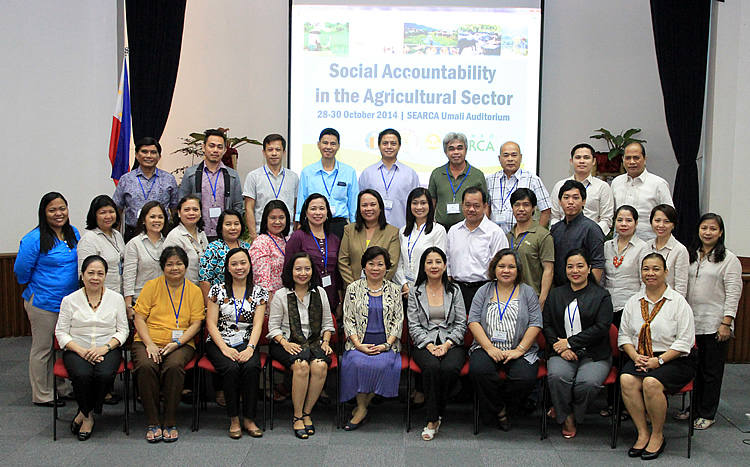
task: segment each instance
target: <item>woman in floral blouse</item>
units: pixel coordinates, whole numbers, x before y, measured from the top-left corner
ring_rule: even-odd
[[[290,230],[290,217],[286,204],[279,200],[272,200],[266,206],[263,212],[260,228],[260,234],[253,242],[249,251],[253,266],[253,272],[255,284],[265,288],[271,296],[283,286],[281,276],[283,270],[286,240]]]

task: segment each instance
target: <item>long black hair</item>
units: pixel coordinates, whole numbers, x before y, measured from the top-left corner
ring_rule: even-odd
[[[161,231],[162,236],[166,237],[169,232],[169,223],[168,221],[169,217],[167,212],[163,205],[157,201],[153,200],[144,204],[141,209],[136,225],[136,233],[138,234],[147,232],[145,222],[149,212],[154,208],[158,207],[162,212],[164,219]]]
[[[422,187],[417,187],[412,190],[408,196],[406,207],[406,223],[403,234],[405,236],[409,236],[414,228],[416,223],[416,218],[411,210],[411,205],[414,200],[422,196],[427,197],[428,207],[428,213],[424,232],[426,234],[430,234],[434,224],[435,208],[430,194],[428,190]]]
[[[587,280],[589,284],[594,284],[598,285],[596,278],[593,273],[593,269],[591,266],[591,258],[589,252],[584,248],[577,248],[572,250],[565,256],[565,260],[566,268],[567,270],[567,263],[568,259],[574,256],[581,256],[584,260],[589,269],[587,276]]]
[[[431,253],[436,253],[440,256],[447,268],[447,258],[443,250],[435,246],[426,248],[420,259],[418,274],[415,283],[415,288],[419,286],[427,281],[427,276],[425,270],[426,257]],[[449,280],[446,267],[441,278],[444,289],[447,293],[453,292],[457,286]]]
[[[286,205],[283,201],[276,199],[268,202],[264,208],[260,225],[260,234],[268,234],[268,218],[273,210],[278,209],[284,213],[286,219],[284,229],[280,232],[280,236],[285,238],[289,234],[291,222],[290,218],[290,214]]]
[[[365,189],[359,193],[357,200],[356,222],[355,229],[357,232],[361,232],[365,226],[365,221],[361,213],[360,205],[361,199],[364,194],[368,194],[374,196],[376,199],[380,209],[380,214],[378,218],[379,229],[381,230],[385,229],[387,223],[384,204],[382,197],[375,189]]]
[[[245,296],[242,298],[246,300],[248,296],[251,296],[254,289],[254,284],[252,266],[252,262],[248,250],[244,248],[232,248],[227,254],[225,258],[225,265],[224,269],[225,279],[225,289],[227,293],[232,293],[233,281],[229,268],[230,263],[229,259],[237,253],[243,253],[247,256],[249,268],[247,278],[246,276],[245,291]]]
[[[325,204],[327,212],[327,216],[323,224],[324,233],[327,235],[330,233],[331,213],[330,205],[326,197],[319,193],[312,193],[307,197],[302,206],[300,216],[300,229],[307,233],[311,233],[307,211],[311,202],[317,199],[322,199]]]
[[[241,239],[244,234],[246,230],[246,226],[242,216],[239,212],[232,208],[228,208],[220,214],[217,220],[217,231],[218,237],[224,240],[224,234],[223,225],[227,215],[233,215],[239,219],[240,227],[240,233],[239,238]]]
[[[47,206],[53,201],[58,198],[62,200],[67,208],[68,203],[64,196],[58,192],[49,192],[42,197],[40,203],[38,213],[38,226],[40,233],[40,253],[46,253],[53,248],[58,240],[57,236],[54,231],[49,225],[47,221],[46,212]],[[75,232],[68,218],[61,229],[62,236],[70,249],[75,248],[78,242],[76,238]]]
[[[717,263],[723,262],[726,257],[725,236],[725,231],[723,219],[720,215],[713,213],[707,213],[702,215],[698,223],[698,234],[694,239],[688,251],[689,253],[689,262],[692,264],[698,260],[699,252],[703,245],[702,241],[700,238],[700,225],[707,220],[712,220],[716,221],[721,231],[721,234],[716,244],[709,255],[709,261]]]
[[[311,265],[311,277],[308,286],[308,290],[312,290],[318,287],[321,283],[317,267],[309,254],[305,252],[298,252],[291,257],[285,264],[282,274],[282,284],[289,290],[294,290],[295,284],[293,277],[293,271],[296,260],[303,258],[308,259]]]

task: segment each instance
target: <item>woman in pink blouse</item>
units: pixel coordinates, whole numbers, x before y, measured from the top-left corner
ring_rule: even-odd
[[[253,269],[253,276],[256,284],[268,290],[270,297],[283,286],[281,278],[283,269],[286,241],[290,228],[290,217],[286,204],[279,200],[272,200],[265,206],[260,227],[260,234],[253,242],[249,250]]]

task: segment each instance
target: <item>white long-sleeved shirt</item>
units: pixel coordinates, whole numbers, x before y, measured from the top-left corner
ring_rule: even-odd
[[[125,246],[124,239],[121,233],[116,230],[112,230],[112,237],[108,236],[101,229],[97,228],[85,232],[77,245],[78,269],[80,273],[83,262],[88,256],[95,255],[101,256],[107,263],[107,273],[105,281],[105,287],[118,293],[122,293],[122,272],[120,269],[124,256]]]
[[[684,297],[687,297],[688,281],[689,255],[685,246],[675,239],[674,236],[671,236],[663,248],[657,249],[655,239],[648,242],[648,247],[649,253],[652,252],[660,253],[665,259],[668,270],[667,283],[677,292]]]
[[[268,318],[268,331],[267,338],[272,341],[277,335],[282,335],[288,340],[290,336],[289,313],[287,295],[294,292],[282,286],[276,293],[272,301]],[[320,334],[321,340],[325,331],[335,332],[330,306],[325,289],[318,287],[317,289],[321,299],[322,311],[322,320]],[[306,337],[310,332],[309,315],[310,295],[309,291],[304,297],[303,302],[296,297],[298,310],[300,317],[301,330]]]
[[[614,198],[609,184],[591,175],[590,175],[582,182],[586,190],[587,194],[586,203],[583,209],[584,215],[598,224],[605,236],[610,232],[613,221],[614,213]],[[563,184],[568,180],[574,180],[573,176],[556,182],[550,195],[551,212],[550,223],[550,227],[565,218],[564,211],[560,205],[558,197],[559,191]]]
[[[717,332],[722,321],[725,316],[736,317],[743,286],[742,277],[742,267],[738,258],[731,252],[727,250],[724,261],[717,263],[708,260],[710,255],[691,264],[689,268],[687,300],[693,310],[695,321],[695,335],[712,334]],[[734,330],[734,321],[730,329]]]
[[[141,233],[129,241],[125,248],[125,253],[123,271],[123,296],[132,296],[137,299],[145,283],[152,279],[158,278],[163,272],[160,267],[160,257],[164,247],[164,236],[155,244],[151,242],[146,233]]]
[[[399,229],[399,236],[401,249],[401,253],[397,271],[393,280],[397,284],[401,285],[408,284],[411,289],[417,277],[421,257],[425,250],[430,247],[439,247],[444,253],[446,250],[447,234],[443,226],[435,222],[430,233],[426,232],[426,224],[423,224],[421,228],[414,227],[410,235],[404,235],[405,226]]]
[[[199,278],[200,258],[204,253],[208,245],[208,241],[206,235],[203,230],[198,232],[198,237],[194,238],[184,226],[182,222],[169,232],[166,238],[163,246],[165,248],[169,246],[179,246],[184,249],[187,254],[188,262],[185,277],[196,285],[199,285]]]
[[[638,212],[640,221],[637,226],[636,235],[647,243],[656,236],[648,221],[652,209],[659,204],[666,204],[673,206],[669,183],[662,178],[650,173],[645,169],[638,177],[633,178],[626,174],[619,175],[612,182],[611,187],[615,202],[615,209],[623,205],[632,205]]]
[[[55,331],[55,335],[61,348],[65,347],[71,340],[88,349],[105,345],[113,336],[122,345],[129,335],[129,331],[124,299],[120,294],[104,287],[102,302],[94,312],[89,305],[83,289],[78,290],[63,298]]]
[[[605,266],[600,284],[610,292],[614,311],[619,311],[623,309],[628,299],[638,292],[642,288],[641,275],[641,265],[643,257],[651,251],[646,243],[634,234],[629,242],[619,267],[616,267],[613,260],[620,257],[618,250],[618,241],[617,237],[604,243]]]
[[[492,257],[500,250],[509,246],[507,238],[502,229],[488,218],[484,216],[478,227],[471,232],[466,225],[466,219],[450,228],[447,236],[446,253],[448,261],[448,275],[455,280],[465,282],[478,282],[488,280],[487,269]]]

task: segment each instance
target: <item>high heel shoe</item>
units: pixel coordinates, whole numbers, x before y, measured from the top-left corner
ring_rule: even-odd
[[[344,430],[347,431],[353,431],[358,429],[367,423],[367,422],[369,418],[369,410],[368,412],[359,423],[355,423],[351,422],[351,420],[344,426]]]
[[[305,429],[306,429],[309,436],[311,436],[315,434],[315,428],[314,424],[310,424],[310,425],[305,424]],[[303,413],[302,417],[310,417],[310,414],[308,413]]]
[[[77,423],[76,420],[77,417],[80,412],[80,409],[76,414],[72,420],[70,424],[70,429],[72,433],[72,434],[77,435],[79,434],[81,428],[81,424]]]
[[[307,429],[305,428],[298,429],[293,426],[293,430],[296,437],[300,439],[308,439],[309,437]],[[293,420],[293,424],[298,421],[302,421],[304,424],[304,422],[302,417],[294,417]]]
[[[664,451],[666,444],[666,439],[663,439],[662,444],[659,449],[655,452],[650,452],[645,450],[645,447],[640,457],[643,460],[653,460],[658,458],[660,454]]]

